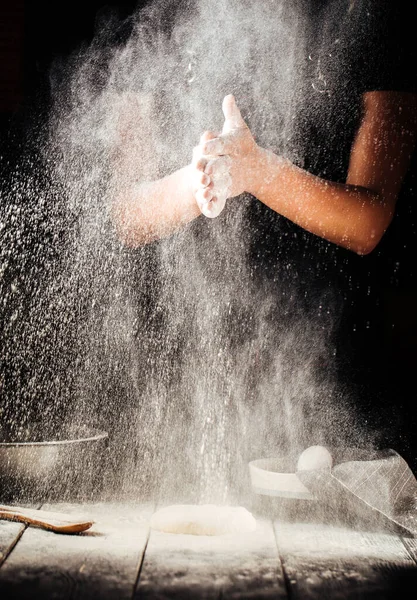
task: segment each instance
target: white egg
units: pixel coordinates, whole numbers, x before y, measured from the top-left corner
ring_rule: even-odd
[[[304,450],[299,456],[297,464],[297,471],[305,471],[325,469],[326,470],[331,470],[333,462],[332,455],[326,447],[319,445],[313,445]]]

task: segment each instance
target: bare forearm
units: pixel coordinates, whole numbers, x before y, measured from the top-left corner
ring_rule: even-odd
[[[201,214],[189,183],[190,179],[188,171],[191,167],[187,166],[159,180],[133,185],[126,189],[118,192],[113,203],[113,217],[120,239],[127,245],[132,247],[139,246],[170,235]]]
[[[269,151],[258,146],[242,116],[233,95],[225,96],[222,106],[225,120],[221,135],[206,141],[202,146],[203,153],[214,157],[204,171],[214,177],[223,174],[223,182],[227,181],[229,196],[237,196],[246,191],[271,208],[308,231],[359,254],[368,254],[376,246],[391,222],[397,200],[417,139],[417,94],[379,91],[365,93],[363,99],[363,116],[351,149],[347,178],[344,184],[324,180],[305,171]],[[226,171],[228,179],[224,177]]]
[[[290,162],[266,150],[259,149],[259,153],[251,170],[253,171],[249,192],[269,207],[312,233],[360,254],[365,254],[371,251],[378,242],[391,220],[392,213],[379,194],[363,187],[345,184],[336,183],[321,179],[297,167]]]

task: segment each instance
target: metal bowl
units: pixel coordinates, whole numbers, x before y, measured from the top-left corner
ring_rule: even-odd
[[[103,453],[106,449],[108,436],[107,432],[81,428],[67,439],[60,439],[40,441],[8,442],[0,442],[0,500],[5,501],[15,500],[26,501],[69,500],[73,498],[90,497],[94,494],[98,487],[99,466],[102,461]]]

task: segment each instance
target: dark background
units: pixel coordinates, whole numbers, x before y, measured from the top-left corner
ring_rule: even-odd
[[[413,469],[417,470],[416,414],[415,372],[417,365],[417,274],[416,266],[417,234],[416,186],[417,161],[415,156],[398,203],[397,213],[384,239],[368,260],[373,272],[373,294],[371,298],[358,298],[356,307],[358,327],[351,337],[353,351],[357,362],[369,376],[367,385],[379,387],[384,393],[376,395],[378,402],[384,402],[384,411],[389,413],[391,409],[401,415],[400,432],[392,441],[409,462]],[[115,11],[122,18],[127,16],[137,7],[147,2],[126,2],[74,1],[64,4],[15,0],[7,2],[3,0],[0,6],[0,128],[2,153],[16,154],[17,158],[25,138],[25,124],[33,106],[43,107],[48,101],[48,71],[53,59],[66,56],[80,45],[92,40],[97,19],[102,12]],[[373,326],[370,330],[363,326],[372,311]],[[373,404],[364,418],[372,418],[372,411],[378,412],[379,407]],[[354,318],[349,325],[353,327]]]
[[[48,96],[48,71],[52,61],[60,57],[66,58],[69,53],[78,48],[81,44],[90,42],[94,35],[97,20],[102,12],[114,12],[121,18],[127,17],[135,8],[146,4],[148,0],[106,3],[95,0],[75,1],[64,4],[55,4],[44,1],[32,2],[20,0],[1,0],[0,5],[0,113],[2,133],[8,130],[21,118],[34,102],[40,103]]]

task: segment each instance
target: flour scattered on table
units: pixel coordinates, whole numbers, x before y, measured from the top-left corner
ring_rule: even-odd
[[[155,512],[151,518],[151,528],[168,533],[199,535],[213,536],[236,533],[244,533],[256,530],[256,520],[250,512],[243,507],[225,506],[221,506],[210,504],[204,505],[173,505],[162,508]]]

